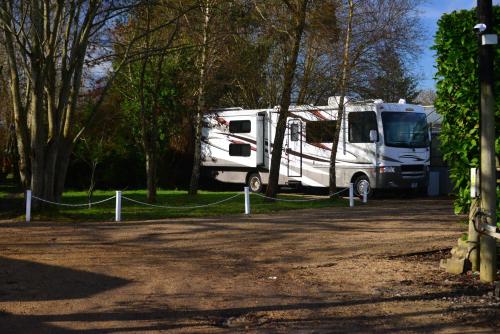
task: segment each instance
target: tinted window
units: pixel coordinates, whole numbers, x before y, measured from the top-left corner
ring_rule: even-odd
[[[354,143],[370,143],[370,130],[377,130],[376,114],[372,111],[367,112],[350,112],[348,118],[349,130],[348,134],[349,142]]]
[[[336,125],[336,121],[311,121],[306,123],[306,143],[332,143]]]
[[[291,124],[290,129],[290,140],[293,141],[299,141],[300,137],[299,136],[299,124],[293,123],[295,124]]]
[[[425,114],[421,113],[407,112],[382,112],[382,118],[384,133],[385,144],[388,146],[415,148],[421,148],[429,146],[428,130],[428,126]]]
[[[229,155],[232,156],[250,156],[251,152],[250,144],[230,144],[229,147]]]
[[[247,133],[251,132],[251,123],[249,120],[245,120],[243,121],[230,121],[229,126],[229,131],[232,133]]]

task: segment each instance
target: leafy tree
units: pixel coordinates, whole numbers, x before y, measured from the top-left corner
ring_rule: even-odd
[[[441,151],[450,168],[450,177],[453,181],[457,197],[455,201],[455,212],[466,212],[470,205],[470,167],[479,167],[479,150],[480,146],[479,133],[479,102],[480,94],[478,82],[478,37],[471,28],[477,23],[476,10],[463,10],[443,15],[438,22],[438,27],[433,48],[437,55],[437,88],[435,106],[438,113],[442,115],[442,124],[440,136],[441,146]],[[500,99],[497,98],[495,111],[496,127],[496,144],[497,166],[500,155]],[[494,92],[496,96],[500,96],[500,64],[496,63],[494,72],[495,82]],[[494,6],[494,20],[500,22],[500,7]],[[500,58],[500,48],[495,48],[495,62]],[[496,24],[493,28],[496,34],[500,34],[500,29]],[[497,185],[497,198],[499,198],[500,190]]]
[[[172,51],[175,47],[179,21],[184,12],[171,8],[166,9],[163,3],[148,3],[134,11],[134,16],[127,26],[122,29],[120,33],[125,36],[143,35],[131,50],[140,56],[126,64],[125,69],[119,76],[119,80],[116,86],[123,97],[122,106],[137,142],[144,152],[147,187],[147,198],[151,203],[156,201],[157,181],[157,168],[162,153],[168,145],[169,140],[179,128],[177,124],[181,116],[182,109],[179,103],[180,95],[179,73],[184,64],[179,54]],[[171,25],[164,25],[165,19],[176,23]]]
[[[248,74],[253,73],[248,68],[243,70],[242,66],[234,66],[235,72],[231,66],[235,64],[235,56],[248,60],[247,56],[240,52],[236,47],[243,44],[243,39],[239,37],[245,34],[245,30],[248,25],[247,17],[248,13],[253,7],[250,2],[238,0],[193,0],[186,3],[194,2],[196,9],[191,12],[184,22],[184,37],[194,49],[196,74],[192,88],[195,97],[193,118],[194,144],[194,153],[192,170],[188,194],[195,195],[198,191],[201,157],[201,143],[202,115],[210,109],[219,106],[224,97],[230,99],[235,97],[231,93],[239,90],[229,86],[239,81],[246,78],[236,78],[237,72]],[[251,88],[245,91],[241,88],[240,92],[251,93]],[[246,102],[248,97],[253,95],[247,95]]]
[[[57,200],[62,193],[70,157],[74,142],[81,136],[87,127],[78,128],[77,119],[77,107],[85,72],[89,67],[94,54],[107,50],[103,47],[103,33],[134,6],[138,0],[111,0],[67,1],[57,0],[35,1],[11,0],[0,2],[0,31],[3,35],[2,46],[7,56],[9,88],[15,123],[16,140],[19,156],[19,170],[21,181],[24,187],[32,189],[34,195],[50,200]],[[92,114],[95,115],[99,109],[97,103]],[[93,116],[84,124],[91,123]],[[102,91],[106,91],[107,84]]]

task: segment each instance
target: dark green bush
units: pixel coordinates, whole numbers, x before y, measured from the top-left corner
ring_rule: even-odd
[[[435,102],[436,111],[443,117],[442,130],[440,135],[441,145],[441,150],[450,168],[450,176],[455,185],[456,196],[455,209],[456,213],[468,211],[470,203],[470,167],[479,167],[479,148],[480,144],[479,135],[479,98],[480,94],[478,72],[478,37],[472,28],[478,22],[475,10],[465,10],[443,15],[438,22],[438,30],[435,37],[435,44],[433,48],[436,52],[437,72],[437,98]],[[500,154],[500,60],[500,48],[497,47],[495,57],[495,85],[494,89],[496,97],[496,149],[497,161]],[[500,7],[494,7],[495,22],[500,22]],[[500,26],[494,25],[495,33],[500,34]],[[500,190],[497,186],[497,194],[500,194]]]

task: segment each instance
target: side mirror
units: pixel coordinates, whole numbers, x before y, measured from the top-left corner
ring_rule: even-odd
[[[370,142],[377,142],[378,140],[378,134],[377,130],[370,130],[369,135]]]

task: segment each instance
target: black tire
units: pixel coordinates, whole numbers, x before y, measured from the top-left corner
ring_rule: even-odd
[[[260,173],[252,173],[248,176],[247,181],[247,185],[249,188],[251,192],[259,193],[262,192],[263,188],[263,186],[261,178],[259,174]]]
[[[360,175],[355,179],[354,184],[354,195],[359,197],[361,198],[363,197],[364,189],[367,188],[367,197],[370,198],[373,196],[373,189],[371,186],[369,179],[366,175]]]

